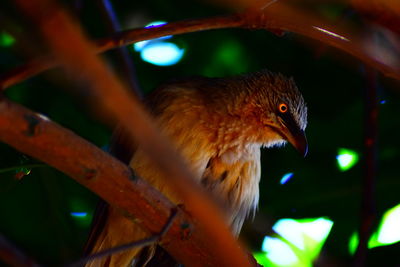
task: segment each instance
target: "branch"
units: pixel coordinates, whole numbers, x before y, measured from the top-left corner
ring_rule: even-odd
[[[109,50],[128,45],[137,42],[145,40],[153,39],[168,35],[175,35],[206,30],[228,28],[239,27],[242,22],[237,15],[233,15],[229,16],[224,16],[194,20],[181,21],[167,24],[163,26],[137,29],[121,32],[109,38],[105,38],[97,41],[92,51],[98,53],[102,53]],[[46,70],[61,65],[54,57],[47,57],[39,58],[16,68],[7,73],[0,75],[0,89],[4,90],[9,87],[34,76]]]
[[[156,27],[128,30],[117,34],[113,36],[96,41],[93,49],[96,53],[100,53],[137,42],[161,37],[169,35],[177,35],[181,34],[208,30],[230,28],[241,28],[260,29],[276,31],[280,32],[287,31],[311,38],[343,51],[355,57],[386,75],[400,80],[400,63],[398,57],[393,51],[387,50],[377,45],[369,38],[331,24],[297,8],[294,8],[282,2],[278,2],[270,4],[266,9],[256,8],[250,9],[243,13],[230,15],[168,23],[168,24]],[[7,73],[0,75],[0,89],[5,89],[36,75],[46,70],[61,65],[56,59],[49,57],[38,59],[16,68]]]
[[[350,26],[346,27],[339,27],[324,20],[304,10],[289,5],[282,1],[267,7],[262,13],[257,9],[244,13],[245,19],[245,25],[250,25],[250,27],[258,29],[272,29],[284,31],[288,31],[302,35],[336,48],[364,62],[366,65],[376,69],[386,75],[400,80],[400,61],[397,51],[392,51],[377,44],[373,38],[365,33],[352,31]]]
[[[231,242],[237,249],[233,252],[228,251],[230,244],[226,243],[220,248],[215,248],[215,244],[220,242],[214,238],[220,238],[211,235],[202,228],[198,219],[194,219],[191,214],[176,206],[147,183],[141,179],[133,177],[131,170],[125,165],[100,149],[66,129],[42,116],[3,98],[0,102],[0,140],[29,155],[39,159],[65,173],[79,183],[96,193],[111,205],[119,209],[142,227],[152,233],[159,233],[169,218],[173,210],[177,210],[177,214],[171,227],[165,234],[161,245],[179,261],[188,266],[235,266],[235,254],[239,248],[231,240],[223,239],[222,242]]]
[[[160,232],[147,238],[139,240],[126,244],[118,246],[90,255],[70,264],[66,265],[66,267],[73,267],[84,266],[84,264],[90,261],[101,258],[118,253],[136,248],[140,248],[154,244],[159,243],[164,236],[169,230],[177,214],[175,210],[174,210],[167,222],[164,226]]]

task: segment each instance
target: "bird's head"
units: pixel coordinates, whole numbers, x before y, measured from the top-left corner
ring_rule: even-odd
[[[254,111],[263,127],[266,127],[265,132],[270,135],[270,130],[276,134],[276,142],[283,140],[287,141],[295,147],[301,154],[305,156],[308,150],[308,146],[306,136],[304,131],[307,125],[307,108],[304,100],[300,92],[296,86],[292,78],[287,78],[279,74],[274,74],[267,71],[260,71],[248,77],[254,82],[252,102]]]
[[[286,141],[293,145],[301,154],[305,156],[308,149],[307,140],[304,132],[307,124],[307,108],[304,100],[300,92],[296,86],[292,78],[288,78],[265,70],[258,72],[236,77],[235,87],[239,90],[233,90],[237,102],[236,108],[242,116],[248,119],[251,125],[258,125],[253,130],[254,135],[258,135],[258,140],[266,146],[271,146],[284,143]]]

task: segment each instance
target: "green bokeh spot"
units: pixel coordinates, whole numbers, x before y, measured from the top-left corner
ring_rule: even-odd
[[[217,52],[217,60],[224,64],[228,65],[237,63],[238,58],[240,58],[241,54],[241,48],[238,42],[230,41],[221,46]]]
[[[264,252],[254,252],[253,255],[257,262],[259,264],[263,266],[270,266],[270,262],[266,256],[266,253]]]
[[[5,32],[1,32],[3,33],[0,33],[0,46],[4,47],[8,47],[12,46],[15,42],[15,39],[9,34]]]
[[[276,267],[280,266],[291,267],[312,267],[314,262],[318,257],[334,223],[327,218],[322,217],[318,218],[291,219],[287,218],[281,219],[274,224],[273,229],[276,233],[275,237],[267,236],[264,239],[262,247],[264,253],[256,252],[254,255],[259,264],[266,266],[272,266]]]
[[[359,159],[358,153],[352,150],[343,148],[339,148],[337,158],[336,156],[338,167],[341,171],[346,171],[353,167],[358,161]]]
[[[326,4],[328,5],[323,5],[318,8],[318,10],[322,15],[323,16],[332,21],[335,21],[340,20],[340,19],[343,15],[345,13],[345,9],[344,6],[340,5],[332,5]]]
[[[239,74],[247,71],[249,63],[247,58],[245,57],[246,53],[245,50],[239,41],[232,39],[224,42],[219,45],[216,49],[212,58],[212,62],[206,67],[203,74],[209,77],[220,77],[222,76]]]
[[[383,216],[377,231],[372,234],[368,242],[368,247],[369,249],[381,246],[391,245],[400,241],[400,231],[398,226],[400,219],[400,204],[386,211]],[[349,244],[349,250],[350,254],[354,254],[357,248],[359,241],[359,237],[357,233],[353,233],[350,239]]]
[[[349,243],[349,250],[350,254],[354,254],[357,248],[359,240],[358,235],[357,233],[353,233],[350,238]]]

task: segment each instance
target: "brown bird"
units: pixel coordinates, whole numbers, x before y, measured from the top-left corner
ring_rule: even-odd
[[[171,141],[182,154],[200,184],[222,201],[226,208],[226,222],[230,225],[234,235],[238,235],[245,219],[254,213],[257,207],[259,198],[259,182],[261,173],[260,158],[260,147],[280,146],[289,141],[303,156],[307,153],[307,143],[304,131],[307,124],[307,108],[302,96],[292,79],[265,70],[255,73],[226,78],[215,78],[193,77],[169,83],[155,90],[148,99],[147,104],[160,129]],[[112,207],[108,207],[103,224],[99,225],[90,238],[89,246],[91,254],[97,252],[144,238],[149,235]],[[130,165],[138,176],[145,179],[175,203],[181,203],[179,198],[160,176],[161,175],[141,150],[137,149],[130,158]],[[132,250],[116,254],[88,263],[87,266],[128,266],[132,263],[143,266],[154,254],[155,249],[147,249],[147,260],[137,260],[140,250]]]

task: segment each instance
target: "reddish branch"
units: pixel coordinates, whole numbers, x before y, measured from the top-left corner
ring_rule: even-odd
[[[290,31],[316,40],[341,50],[357,58],[366,64],[393,78],[400,79],[400,62],[395,54],[389,55],[389,60],[386,58],[380,58],[380,55],[390,53],[390,51],[382,51],[383,48],[376,45],[370,40],[360,36],[356,33],[338,27],[320,19],[315,16],[297,8],[286,5],[283,1],[270,4],[264,11],[257,8],[250,9],[244,13],[224,16],[175,22],[158,27],[138,29],[134,29],[122,32],[114,36],[97,41],[93,50],[97,53],[101,53],[108,50],[145,40],[152,39],[168,35],[176,35],[207,30],[229,28],[240,28],[263,29],[275,31]],[[0,88],[5,89],[60,64],[56,59],[48,57],[30,62],[0,76]],[[334,35],[329,35],[324,29],[345,38],[340,38]],[[392,18],[399,18],[398,14],[392,14]],[[396,23],[393,27],[398,27]]]
[[[365,111],[364,124],[364,151],[365,159],[363,171],[364,171],[362,186],[363,186],[362,195],[359,237],[359,243],[356,252],[354,266],[361,267],[366,265],[368,248],[368,242],[373,230],[374,222],[376,213],[375,184],[377,173],[377,154],[378,146],[377,142],[378,138],[378,105],[377,86],[378,88],[377,79],[378,79],[376,71],[367,68],[366,75],[367,83],[364,98]]]
[[[228,28],[240,26],[242,22],[238,16],[234,15],[232,16],[225,16],[195,20],[191,20],[172,23],[159,27],[136,29],[122,32],[111,37],[98,40],[92,50],[98,53],[102,53],[106,51],[140,41],[157,38],[168,35],[175,35],[206,30]],[[0,75],[0,89],[5,89],[40,73],[46,70],[61,65],[55,58],[47,57],[45,58],[40,58],[16,68],[7,73]]]
[[[384,26],[398,34],[400,34],[400,2],[393,0],[352,0],[351,2],[354,7],[361,13],[365,16],[373,21],[378,23]]]
[[[178,208],[151,186],[141,179],[134,179],[130,170],[127,166],[88,142],[68,130],[38,114],[3,98],[0,102],[0,140],[31,156],[41,160],[65,173],[100,196],[112,205],[129,214],[132,219],[151,233],[159,233],[168,220],[172,210],[177,208],[178,212],[170,229],[163,238],[162,245],[167,251],[187,266],[236,266],[237,255],[232,254],[224,255],[221,251],[227,252],[230,245],[226,243],[221,247],[216,249],[214,244],[222,242],[232,242],[232,240],[217,240],[208,235],[200,225],[199,221],[182,209]],[[238,250],[228,253],[236,253]]]
[[[199,250],[190,252],[186,249],[187,255],[181,254],[182,247],[177,240],[182,237],[182,232],[177,232],[173,242],[166,249],[179,261],[190,266],[202,264],[202,257],[209,258],[218,256],[218,260],[212,265],[222,264],[226,266],[249,266],[250,264],[246,254],[238,245],[222,218],[222,212],[217,208],[207,193],[197,184],[181,158],[165,139],[158,132],[149,115],[145,113],[142,106],[121,84],[108,70],[106,66],[99,60],[93,52],[93,47],[83,35],[78,25],[73,22],[66,13],[51,1],[31,0],[33,1],[18,0],[17,2],[23,11],[37,26],[48,46],[57,60],[63,63],[65,67],[86,85],[87,89],[86,95],[90,96],[89,101],[104,115],[121,124],[149,157],[153,159],[155,168],[164,173],[165,177],[179,195],[182,201],[201,227],[202,235],[208,239],[207,249],[208,255],[199,254]],[[112,204],[118,204],[109,200],[113,198],[121,200],[121,192],[143,195],[151,192],[133,192],[120,187],[120,191],[114,191],[112,196],[108,196],[105,200]],[[143,210],[141,216],[135,216],[141,220],[150,220],[146,208],[150,205],[143,202],[134,208]],[[76,144],[75,148],[81,152],[74,156],[82,161],[83,145]],[[86,176],[90,177],[97,173],[91,168],[86,168]],[[53,160],[49,164],[56,167],[62,167],[62,162]],[[163,213],[168,212],[172,207],[161,206],[156,209],[163,208]],[[108,175],[110,183],[116,183],[114,175]],[[93,159],[100,163],[106,160],[90,155]],[[154,224],[165,223],[165,220],[160,220],[156,223],[156,218],[152,218]],[[6,139],[6,143],[15,144],[14,140]],[[110,191],[109,186],[101,189]],[[53,149],[58,150],[59,146],[55,145]],[[121,209],[130,212],[134,209]],[[153,232],[155,228],[148,228]],[[35,148],[41,150],[40,146]],[[130,214],[135,215],[137,211]]]

